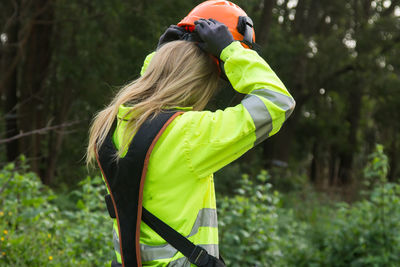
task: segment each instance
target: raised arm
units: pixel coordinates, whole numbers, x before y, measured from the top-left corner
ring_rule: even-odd
[[[241,93],[248,94],[239,105],[214,112],[206,111],[196,112],[190,111],[177,118],[177,128],[185,132],[186,156],[198,177],[202,178],[218,170],[236,159],[254,146],[277,132],[292,112],[296,103],[281,81],[266,62],[254,51],[243,48],[239,42],[233,42],[223,50],[220,57],[225,63],[226,74],[234,89]]]

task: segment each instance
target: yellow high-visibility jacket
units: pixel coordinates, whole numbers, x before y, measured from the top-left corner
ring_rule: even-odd
[[[187,111],[174,119],[165,130],[156,144],[150,157],[143,193],[143,206],[159,218],[197,245],[201,245],[212,255],[219,257],[217,217],[213,173],[235,160],[254,146],[277,132],[294,109],[295,101],[277,76],[263,59],[254,51],[243,48],[239,42],[235,41],[223,50],[220,57],[224,62],[225,72],[234,89],[239,92],[247,95],[239,105],[214,112],[206,111],[191,111],[190,107],[180,108]],[[190,266],[186,258],[164,240],[142,221],[140,235],[141,254],[143,266]],[[132,107],[120,106],[118,116],[118,124],[113,136],[114,143],[119,149],[126,124],[123,118]],[[117,224],[114,222],[114,243],[118,262],[121,262]],[[142,73],[144,72],[153,54],[146,58]]]

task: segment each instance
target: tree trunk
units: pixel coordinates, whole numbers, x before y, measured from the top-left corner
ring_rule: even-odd
[[[295,114],[292,114],[292,117],[287,120],[284,124],[278,133],[263,143],[263,157],[266,161],[264,167],[267,168],[271,167],[271,163],[275,161],[279,165],[282,163],[288,163],[291,156],[292,150],[292,142],[294,138],[294,132],[296,121]]]
[[[264,4],[263,9],[258,26],[256,30],[258,29],[256,42],[260,44],[261,45],[263,45],[267,43],[268,36],[272,19],[272,10],[274,5],[274,1],[272,0],[264,0],[263,2]]]
[[[312,152],[313,156],[310,168],[310,181],[315,185],[317,181],[318,173],[318,160],[319,162],[318,156],[319,158],[318,151],[318,147],[317,142],[319,141],[315,141],[313,145]]]
[[[330,150],[329,157],[329,182],[328,180],[329,186],[335,186],[337,182],[338,172],[338,168],[337,164],[338,160],[337,153],[337,149],[333,146],[332,145]]]
[[[48,154],[49,156],[47,161],[45,173],[43,177],[43,182],[46,184],[50,184],[53,179],[56,170],[57,162],[58,155],[61,150],[64,137],[65,133],[64,134],[64,129],[60,129],[62,130],[56,132],[52,132],[49,134],[48,149]],[[67,120],[72,102],[72,98],[70,92],[66,89],[60,97],[61,102],[59,106],[54,107],[57,112],[55,120],[55,124],[60,125]],[[65,88],[69,88],[67,85]],[[59,101],[53,101],[58,102]]]
[[[362,91],[359,87],[363,85],[359,83],[353,86],[349,93],[349,98],[347,103],[349,103],[349,107],[347,115],[347,120],[350,126],[348,138],[348,143],[343,144],[340,155],[340,164],[338,176],[338,181],[340,185],[345,185],[350,183],[352,178],[353,163],[354,159],[354,155],[357,151],[358,146],[357,143],[357,134],[361,112],[362,101]]]
[[[7,41],[3,45],[1,63],[1,71],[2,75],[0,83],[0,92],[3,92],[4,100],[4,106],[3,106],[5,125],[5,138],[9,138],[18,134],[19,132],[17,120],[17,105],[18,101],[17,96],[17,66],[16,62],[18,55],[17,49],[19,24],[19,2],[15,2],[14,10],[9,13],[13,14],[9,21],[8,28],[4,31],[7,37]],[[18,139],[10,142],[6,143],[6,155],[7,161],[14,161],[20,153]]]
[[[54,15],[54,1],[50,0],[37,0],[28,4],[33,16],[28,22],[28,31],[24,34],[28,34],[24,66],[22,70],[21,93],[21,103],[19,111],[21,117],[20,124],[21,130],[25,132],[41,128],[45,126],[45,119],[43,111],[46,104],[44,99],[45,95],[43,91],[43,84],[46,78],[51,55],[51,48],[50,44],[53,26],[52,22]],[[43,135],[33,135],[22,140],[22,150],[31,160],[31,169],[41,175],[44,167],[39,164],[45,160],[45,156],[42,145]]]

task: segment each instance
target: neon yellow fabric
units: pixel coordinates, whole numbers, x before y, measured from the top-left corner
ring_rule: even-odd
[[[155,53],[154,51],[153,53],[149,54],[145,59],[144,63],[141,69],[141,73],[140,71],[141,76],[143,75],[149,64],[151,60]]]
[[[267,64],[256,52],[242,47],[239,42],[234,42],[222,51],[221,58],[225,63],[226,74],[235,90],[249,95],[242,103],[236,106],[213,112],[207,111],[188,111],[174,119],[161,136],[154,148],[150,158],[143,196],[143,206],[173,228],[185,236],[190,235],[197,217],[202,209],[216,209],[213,173],[235,160],[253,147],[255,143],[261,141],[277,132],[294,107],[294,101],[280,80]],[[218,230],[216,226],[210,227],[200,227],[198,232],[189,238],[197,245],[218,244]],[[158,246],[167,244],[142,221],[140,243],[149,246]],[[121,119],[132,107],[121,106],[118,114],[119,122],[113,137],[117,148],[121,142],[125,124]],[[144,266],[165,266],[170,262],[183,257],[181,253],[176,253],[173,257],[142,262]],[[146,58],[142,73],[143,74],[151,59],[153,53]]]

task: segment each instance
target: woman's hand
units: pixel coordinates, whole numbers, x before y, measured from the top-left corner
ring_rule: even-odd
[[[170,25],[170,26],[164,33],[160,38],[158,43],[157,48],[159,48],[163,45],[169,42],[173,41],[182,40],[184,35],[186,34],[186,33],[185,29],[175,25]]]
[[[195,26],[194,32],[198,34],[198,36],[202,39],[203,43],[198,44],[203,50],[219,58],[220,54],[221,54],[222,50],[234,41],[234,39],[227,26],[224,24],[213,19],[201,19],[194,22]]]

